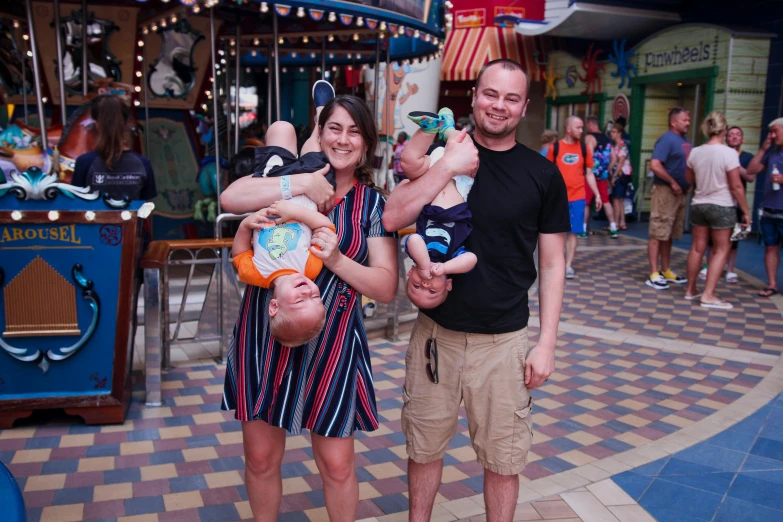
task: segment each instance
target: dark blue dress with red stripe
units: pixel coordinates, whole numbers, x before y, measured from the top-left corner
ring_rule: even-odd
[[[378,420],[367,336],[363,325],[360,294],[325,267],[315,281],[319,287],[326,310],[326,320],[323,332],[306,346],[290,348],[277,343],[269,331],[268,307],[272,291],[248,285],[243,298],[229,349],[222,410],[235,410],[236,418],[243,421],[259,419],[293,433],[306,429],[323,436],[348,437],[356,430],[372,431],[378,428]],[[396,237],[396,233],[387,233],[381,222],[385,199],[377,191],[357,183],[329,214],[329,219],[335,224],[340,252],[366,267],[369,257],[367,239],[374,237]]]

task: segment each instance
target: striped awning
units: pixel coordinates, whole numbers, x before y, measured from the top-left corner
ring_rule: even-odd
[[[519,62],[526,67],[533,81],[541,81],[540,69],[533,57],[533,53],[536,48],[537,42],[534,37],[518,35],[513,28],[491,27],[456,29],[449,32],[446,40],[441,72],[441,81],[475,80],[482,65],[490,61],[501,58],[509,58]]]

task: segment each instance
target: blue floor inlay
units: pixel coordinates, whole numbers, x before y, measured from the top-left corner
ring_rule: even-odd
[[[614,476],[611,479],[660,522],[783,522],[783,393],[752,415],[713,437],[673,455]]]

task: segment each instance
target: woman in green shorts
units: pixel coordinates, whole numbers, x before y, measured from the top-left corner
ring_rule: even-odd
[[[742,215],[742,226],[750,227],[750,218],[745,195],[739,172],[740,165],[737,152],[724,144],[727,127],[725,116],[716,111],[709,114],[703,122],[701,130],[709,138],[706,143],[692,150],[687,161],[686,180],[696,186],[691,205],[692,245],[687,259],[688,281],[685,298],[689,300],[699,299],[702,307],[726,310],[733,308],[731,304],[715,296],[715,289],[731,247],[730,237],[737,220],[736,209],[738,205]],[[710,238],[714,248],[713,255],[708,265],[707,277],[703,293],[698,293],[696,287],[697,276]]]

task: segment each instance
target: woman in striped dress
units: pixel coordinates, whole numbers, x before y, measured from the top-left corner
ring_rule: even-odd
[[[316,280],[326,309],[326,323],[321,335],[304,347],[290,348],[281,345],[270,336],[268,310],[272,292],[249,285],[242,301],[229,352],[222,409],[234,410],[242,425],[248,497],[256,521],[276,521],[282,494],[281,464],[285,448],[286,432],[297,433],[310,429],[315,460],[323,480],[326,506],[331,521],[354,521],[358,502],[358,483],[355,470],[353,432],[357,430],[373,431],[379,427],[368,344],[361,316],[361,295],[389,303],[396,295],[398,279],[396,234],[384,230],[381,220],[385,199],[370,183],[372,170],[368,151],[374,151],[377,139],[372,116],[364,101],[354,96],[340,96],[328,102],[319,117],[320,144],[335,173],[336,192],[323,177],[326,171],[290,176],[291,194],[306,194],[323,211],[331,208],[329,216],[337,232],[324,228],[314,230],[312,244],[322,249],[316,254],[324,260],[324,269]],[[236,213],[255,211],[281,199],[281,178],[246,177],[236,181],[220,196],[224,209]]]

